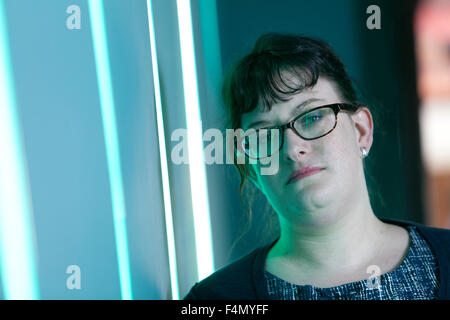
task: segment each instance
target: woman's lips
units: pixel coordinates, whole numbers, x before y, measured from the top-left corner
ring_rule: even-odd
[[[319,167],[305,166],[294,172],[289,178],[286,184],[289,184],[296,181],[306,177],[314,174],[324,169],[324,168]]]

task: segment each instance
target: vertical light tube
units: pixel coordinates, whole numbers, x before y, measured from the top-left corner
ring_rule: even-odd
[[[39,299],[39,287],[33,240],[32,207],[22,140],[15,96],[14,82],[9,51],[9,41],[7,31],[6,14],[3,0],[0,0],[0,268],[5,299]]]
[[[214,270],[211,230],[206,175],[204,164],[204,158],[200,109],[198,94],[197,80],[193,33],[190,2],[189,0],[177,0],[177,6],[181,56],[186,117],[188,134],[188,147],[190,178],[194,221],[198,276],[199,280],[204,278],[211,274]]]
[[[161,176],[162,180],[165,220],[169,262],[172,297],[173,300],[179,300],[179,292],[177,272],[177,266],[175,242],[172,211],[171,198],[167,159],[166,143],[165,139],[162,107],[158,65],[157,56],[154,24],[152,4],[152,0],[147,0],[147,6],[149,30],[153,76],[154,89],[157,120],[157,125],[160,154]]]
[[[120,287],[122,299],[127,300],[133,299],[129,259],[126,219],[126,211],[122,177],[118,134],[116,124],[115,109],[108,51],[107,37],[106,33],[104,17],[103,0],[89,0],[89,12],[95,59],[103,126],[110,185],[116,246],[116,251],[118,262]]]

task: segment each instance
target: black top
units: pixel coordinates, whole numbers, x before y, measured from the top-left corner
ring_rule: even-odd
[[[255,300],[259,299],[266,300],[270,300],[277,299],[276,296],[269,295],[265,275],[265,261],[270,248],[274,245],[276,241],[256,249],[242,258],[222,268],[203,280],[194,285],[184,299],[189,300]],[[407,228],[414,225],[421,235],[427,242],[436,259],[437,270],[438,272],[437,277],[439,285],[439,290],[435,299],[450,299],[449,271],[450,269],[450,230],[434,228],[410,222],[399,221],[395,220],[381,219],[385,222],[398,225]]]

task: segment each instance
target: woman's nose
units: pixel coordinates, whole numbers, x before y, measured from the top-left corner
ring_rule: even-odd
[[[308,152],[310,143],[311,141],[305,140],[295,133],[292,128],[287,128],[284,133],[284,144],[282,150],[285,159],[287,160],[298,161],[302,159],[304,155]]]

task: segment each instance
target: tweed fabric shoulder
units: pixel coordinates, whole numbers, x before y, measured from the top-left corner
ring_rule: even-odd
[[[287,282],[266,271],[264,271],[268,293],[272,299],[281,300],[430,300],[436,298],[439,290],[439,273],[436,258],[429,245],[422,235],[417,230],[415,226],[411,225],[407,227],[411,238],[410,245],[406,257],[398,267],[392,271],[381,275],[378,279],[378,283],[365,280],[350,283],[328,288],[321,288],[308,285],[298,285]]]

